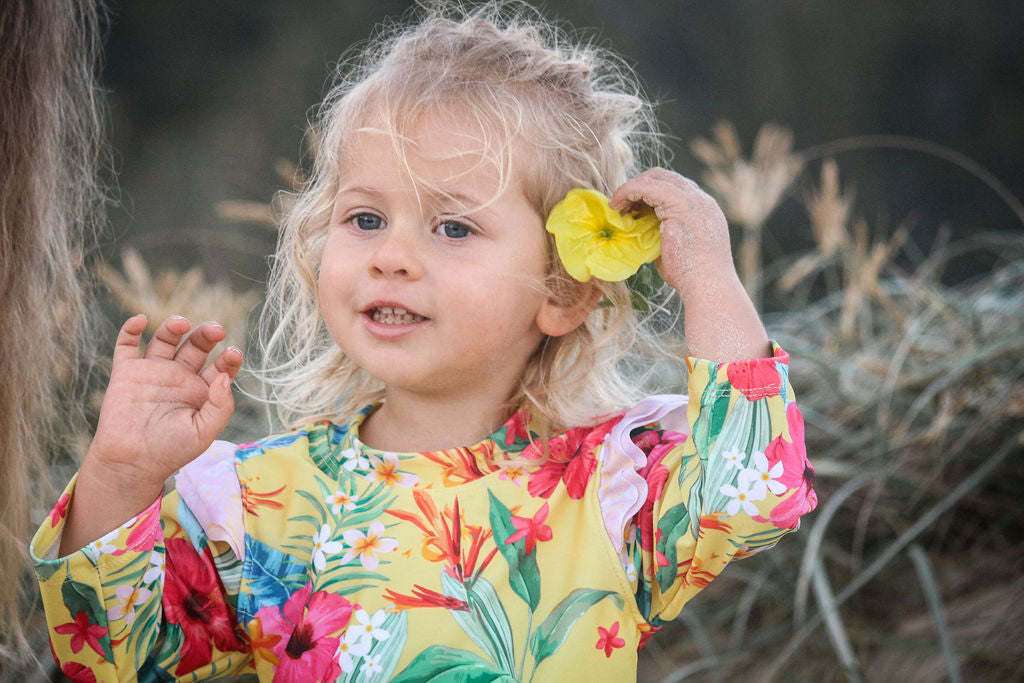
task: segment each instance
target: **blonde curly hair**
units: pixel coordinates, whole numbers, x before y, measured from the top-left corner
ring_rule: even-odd
[[[513,141],[529,155],[523,192],[542,217],[573,187],[587,187],[609,194],[640,169],[661,164],[665,149],[649,103],[642,95],[634,73],[621,59],[589,42],[578,41],[522,3],[493,2],[471,9],[444,3],[419,8],[411,22],[386,25],[339,68],[337,79],[311,125],[312,169],[304,186],[282,204],[287,206],[260,329],[265,352],[262,375],[282,423],[292,426],[318,419],[343,419],[361,407],[382,397],[383,386],[348,358],[327,334],[317,302],[318,266],[348,141],[371,118],[384,124],[399,155],[408,132],[425,115],[442,113],[455,104],[491,135],[482,140],[487,164],[498,170],[503,190],[511,174]],[[583,286],[569,277],[556,256],[553,239],[548,235],[549,279],[540,285],[561,303],[570,303],[598,287],[603,300],[576,330],[561,337],[546,337],[529,362],[517,391],[508,400],[509,411],[526,408],[538,423],[547,426],[583,425],[623,407],[636,399],[644,385],[629,357],[646,340],[658,339],[650,320],[637,317],[625,284],[595,281]]]

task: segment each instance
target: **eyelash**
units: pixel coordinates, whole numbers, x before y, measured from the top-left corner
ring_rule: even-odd
[[[478,233],[474,228],[463,222],[452,219],[446,219],[440,221],[434,231],[448,239],[459,241]],[[352,223],[356,229],[367,232],[381,229],[385,223],[384,219],[376,214],[363,212],[354,215],[346,221]],[[466,233],[456,238],[443,232],[445,226],[457,226]],[[363,220],[367,218],[377,222],[376,227],[363,227]]]

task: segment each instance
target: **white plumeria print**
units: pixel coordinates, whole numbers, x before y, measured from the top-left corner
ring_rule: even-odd
[[[331,532],[330,528],[326,524],[321,527],[320,531],[314,534],[312,538],[313,543],[312,556],[313,564],[317,571],[323,571],[326,566],[326,553],[336,554],[340,552],[344,547],[340,541],[330,541]]]
[[[355,616],[358,625],[350,625],[349,630],[359,632],[369,643],[373,640],[387,640],[390,636],[389,632],[379,627],[387,617],[387,613],[383,610],[379,610],[371,617],[365,610],[361,609],[356,611]]]
[[[104,553],[111,553],[117,550],[116,546],[112,543],[118,536],[120,529],[115,529],[96,540],[90,543],[83,548],[90,557],[95,561]]]
[[[340,513],[342,509],[349,511],[355,508],[358,501],[358,497],[354,495],[348,494],[339,489],[325,497],[325,502],[331,506],[332,512],[336,515]]]
[[[734,515],[741,509],[747,514],[751,516],[760,514],[752,501],[760,499],[754,497],[751,492],[749,487],[738,481],[739,487],[730,484],[726,484],[721,487],[720,492],[730,498],[726,508],[726,513],[730,516]]]
[[[136,615],[135,608],[145,603],[153,593],[148,589],[137,586],[126,585],[118,587],[115,591],[116,600],[111,608],[107,612],[107,616],[110,621],[115,621],[124,617],[125,625],[130,625],[134,622]]]
[[[150,564],[152,565],[146,572],[143,577],[143,583],[152,583],[163,578],[165,570],[165,553],[154,551],[150,555]]]
[[[739,474],[739,483],[748,487],[754,500],[762,500],[766,498],[768,490],[775,495],[781,495],[787,490],[785,484],[777,480],[784,474],[784,468],[781,460],[770,468],[766,455],[762,452],[755,452],[753,459],[753,467],[745,469]]]
[[[418,481],[418,477],[412,474],[399,471],[399,460],[397,454],[392,452],[384,452],[381,458],[373,455],[369,456],[371,469],[365,476],[367,480],[375,483],[406,488],[414,486]]]
[[[365,534],[357,529],[348,529],[343,534],[344,541],[348,548],[341,561],[343,565],[358,557],[363,567],[369,570],[375,570],[379,565],[378,553],[384,553],[394,551],[398,546],[398,541],[392,538],[383,537],[386,527],[378,520],[374,520]]]
[[[349,448],[342,451],[339,455],[343,460],[342,465],[346,470],[352,471],[356,469],[364,470],[369,467],[369,460],[356,448]]]
[[[383,670],[383,668],[379,662],[379,656],[376,657],[367,655],[364,660],[362,671],[369,673],[377,673]]]
[[[726,463],[727,469],[732,469],[734,468],[739,470],[743,469],[746,458],[746,453],[734,446],[724,451],[721,454]]]
[[[355,658],[364,656],[369,652],[371,645],[371,640],[363,638],[363,634],[355,630],[350,628],[343,634],[338,646],[336,657],[343,672],[350,673],[353,671],[355,664]]]

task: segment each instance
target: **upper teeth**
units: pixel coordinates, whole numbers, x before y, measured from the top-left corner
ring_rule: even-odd
[[[401,307],[381,306],[372,310],[371,316],[374,321],[389,324],[408,324],[420,321],[425,319],[424,317],[414,313],[412,313]]]

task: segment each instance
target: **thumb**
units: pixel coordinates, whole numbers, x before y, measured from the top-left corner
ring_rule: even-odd
[[[234,411],[234,401],[231,389],[231,377],[223,372],[218,375],[210,386],[208,398],[195,416],[195,423],[200,437],[206,442],[212,442],[224,428]]]

